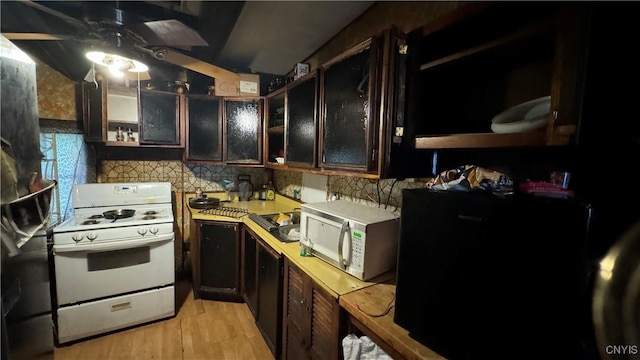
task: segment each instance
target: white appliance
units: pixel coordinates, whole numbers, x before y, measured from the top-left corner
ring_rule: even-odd
[[[342,200],[303,204],[301,210],[300,230],[301,234],[300,242],[301,250],[313,255],[357,278],[365,281],[394,268],[396,263],[398,239],[399,216],[385,210]]]
[[[74,186],[72,196],[75,216],[54,227],[52,252],[55,268],[56,331],[59,344],[168,317],[175,316],[174,226],[170,183],[110,183],[106,184],[83,184]]]

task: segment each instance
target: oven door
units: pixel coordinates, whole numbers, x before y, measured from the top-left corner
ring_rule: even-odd
[[[57,298],[59,306],[163,286],[174,283],[174,233],[160,236],[84,245],[54,245],[53,250],[54,257]]]

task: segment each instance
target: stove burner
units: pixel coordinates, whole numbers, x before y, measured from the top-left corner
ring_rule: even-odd
[[[154,215],[158,214],[158,212],[153,210],[150,210],[143,213],[145,215]]]
[[[100,222],[96,220],[86,220],[82,222],[81,225],[92,225],[97,224]]]
[[[95,214],[97,215],[92,215],[87,218],[89,219],[100,219],[105,217],[101,214]]]
[[[142,220],[149,220],[156,219],[157,217],[152,215],[148,215],[143,217],[142,216]]]

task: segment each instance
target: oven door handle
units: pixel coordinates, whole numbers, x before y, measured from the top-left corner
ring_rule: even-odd
[[[174,241],[174,234],[168,234],[159,236],[133,240],[113,241],[105,243],[94,243],[75,245],[53,245],[53,254],[60,253],[86,252],[109,251],[134,248],[145,246],[161,242]]]

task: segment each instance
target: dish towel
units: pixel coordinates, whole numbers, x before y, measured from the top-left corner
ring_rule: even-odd
[[[348,334],[342,341],[344,360],[394,360],[388,355],[377,345],[369,338],[366,335],[359,338],[354,334]]]

